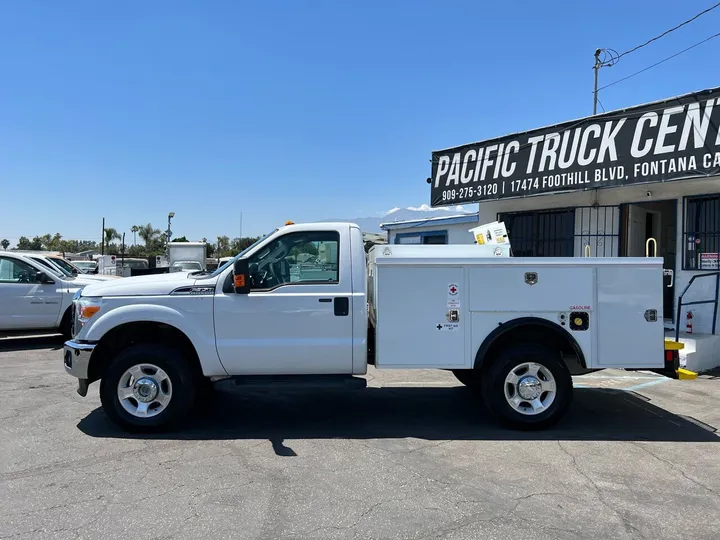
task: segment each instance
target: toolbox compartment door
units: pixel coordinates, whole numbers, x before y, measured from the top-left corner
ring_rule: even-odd
[[[470,320],[463,314],[467,312],[467,292],[464,283],[465,269],[461,267],[439,266],[377,265],[376,309],[377,324],[376,331],[376,366],[383,368],[461,368],[470,367],[471,361],[465,350],[466,331],[470,326]],[[448,311],[457,308],[459,320],[455,323],[448,320]]]
[[[597,271],[597,296],[596,333],[597,347],[596,362],[598,367],[641,368],[659,368],[664,366],[663,280],[663,267],[659,264],[655,266],[598,266]],[[656,311],[653,321],[652,310]]]

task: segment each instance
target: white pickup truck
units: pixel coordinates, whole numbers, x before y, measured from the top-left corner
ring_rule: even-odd
[[[54,266],[41,257],[3,250],[0,254],[0,335],[13,337],[30,334],[47,333],[62,333],[68,340],[71,336],[73,296],[87,284],[98,282],[82,275],[78,277],[67,275],[59,268]]]
[[[361,229],[350,223],[289,224],[279,228],[213,272],[161,274],[88,285],[75,296],[74,338],[64,344],[65,371],[79,380],[78,394],[86,396],[89,384],[100,379],[100,397],[107,416],[124,430],[145,431],[167,427],[184,420],[211,381],[234,376],[239,382],[276,384],[315,377],[323,382],[364,383],[369,363],[378,368],[451,370],[461,382],[482,394],[489,409],[511,426],[536,429],[554,423],[568,409],[573,389],[571,375],[604,368],[663,369],[664,336],[662,314],[663,271],[661,258],[499,258],[474,245],[378,245],[365,254]]]

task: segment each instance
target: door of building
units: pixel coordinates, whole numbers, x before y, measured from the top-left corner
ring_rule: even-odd
[[[645,257],[649,248],[650,256],[655,255],[664,259],[663,267],[665,271],[663,295],[664,299],[664,318],[668,327],[674,325],[674,308],[675,304],[674,283],[674,275],[677,257],[677,241],[676,236],[677,228],[677,200],[669,200],[645,203],[629,204],[625,205],[624,250],[625,256],[634,257]]]

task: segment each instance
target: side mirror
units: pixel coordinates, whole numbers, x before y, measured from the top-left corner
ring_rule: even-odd
[[[249,265],[247,260],[242,258],[235,261],[233,268],[233,287],[236,294],[248,294],[250,291],[250,284]]]
[[[46,284],[50,283],[54,283],[47,275],[45,272],[38,271],[35,276],[36,280],[37,283]]]

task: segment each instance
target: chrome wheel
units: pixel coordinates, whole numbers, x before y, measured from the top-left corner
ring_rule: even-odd
[[[537,415],[548,409],[554,401],[557,395],[556,383],[551,371],[541,364],[532,362],[525,362],[513,368],[505,378],[504,393],[508,404],[516,411],[524,415]]]
[[[139,418],[148,418],[158,415],[166,409],[172,397],[172,384],[169,377],[165,371],[155,365],[142,363],[135,365],[126,370],[120,378],[117,388],[117,397],[122,407],[130,414]]]

